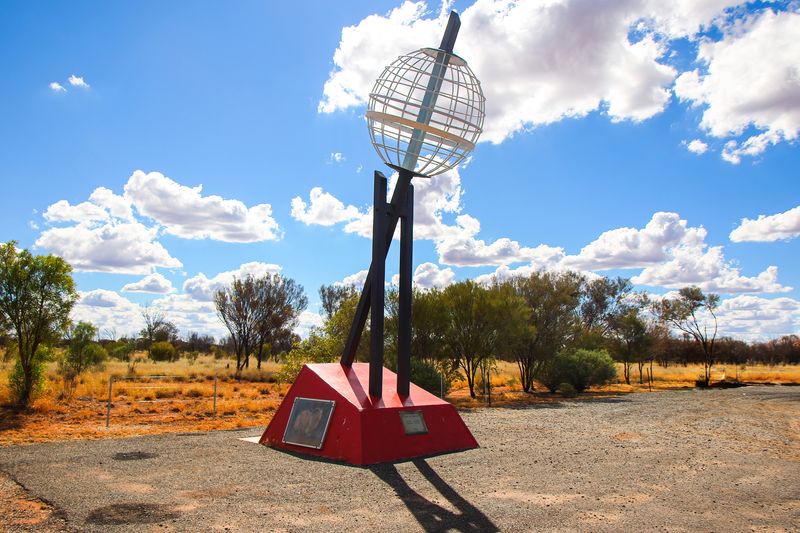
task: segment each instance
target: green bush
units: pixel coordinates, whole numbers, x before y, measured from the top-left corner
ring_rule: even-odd
[[[110,355],[116,359],[124,361],[127,361],[129,357],[133,352],[135,348],[134,344],[129,342],[122,342],[110,348]]]
[[[9,383],[10,399],[15,404],[19,404],[26,389],[23,369],[19,358],[17,358],[8,377]],[[28,399],[33,400],[46,390],[45,367],[45,359],[36,356],[32,362],[31,375],[32,378],[30,392]]]
[[[563,391],[562,384],[569,384],[578,392],[584,392],[589,386],[601,385],[611,382],[616,376],[616,367],[614,361],[605,350],[592,350],[581,349],[574,351],[569,351],[560,353],[543,365],[538,378],[552,393],[560,389]]]
[[[278,381],[286,383],[291,383],[294,381],[304,365],[308,363],[329,363],[335,361],[340,358],[336,355],[341,350],[335,340],[313,331],[308,338],[294,345],[292,349],[286,354],[284,363],[278,376]]]
[[[561,383],[564,382],[563,375],[563,365],[560,360],[559,356],[556,356],[544,362],[539,368],[536,377],[551,393],[555,393],[558,389]]]
[[[176,355],[176,351],[172,344],[166,341],[160,341],[152,344],[150,348],[150,358],[156,361],[171,361],[175,359]]]
[[[436,366],[429,362],[424,360],[412,357],[411,360],[411,381],[418,386],[429,392],[438,396],[443,386],[445,395],[448,392],[451,382],[446,375],[444,380]]]

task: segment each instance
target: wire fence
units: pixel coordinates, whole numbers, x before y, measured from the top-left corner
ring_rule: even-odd
[[[106,419],[106,427],[109,428],[111,413],[115,382],[127,382],[131,383],[144,382],[140,385],[130,385],[126,384],[125,390],[138,389],[171,389],[182,388],[183,384],[179,383],[155,384],[150,383],[151,380],[176,380],[183,379],[183,376],[171,375],[158,375],[126,376],[116,377],[112,375],[109,380]],[[217,377],[215,374],[213,382],[213,417],[217,418]],[[173,398],[161,400],[135,400],[140,402],[177,401]],[[184,399],[180,401],[196,401]],[[205,401],[204,398],[199,401]]]

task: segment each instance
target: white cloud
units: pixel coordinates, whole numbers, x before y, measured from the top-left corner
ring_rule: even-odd
[[[719,335],[749,340],[762,340],[786,335],[795,334],[800,330],[800,301],[792,298],[782,297],[769,299],[750,295],[740,295],[722,301],[716,313],[718,318],[720,328]]]
[[[342,281],[336,282],[335,281],[335,285],[342,286],[353,286],[356,290],[361,290],[365,282],[368,275],[369,271],[365,269],[345,277]]]
[[[278,224],[272,217],[272,210],[270,204],[259,204],[249,208],[239,200],[224,199],[219,196],[201,196],[202,186],[191,188],[182,185],[157,172],[145,173],[137,169],[131,176],[124,188],[126,199],[132,203],[140,214],[151,218],[163,226],[167,233],[188,239],[203,239],[207,238],[227,242],[255,242],[281,239],[282,233]]]
[[[730,239],[734,242],[770,242],[783,239],[788,240],[800,235],[800,205],[781,213],[767,216],[760,214],[756,220],[743,218],[741,224],[730,233]]]
[[[422,289],[439,288],[443,288],[453,283],[455,279],[455,274],[452,269],[448,268],[442,269],[434,263],[427,262],[419,265],[415,270],[413,278],[413,284]]]
[[[32,230],[38,231],[40,228],[38,224],[34,221],[33,220],[29,220],[28,225]]]
[[[705,241],[707,233],[703,227],[691,227],[675,213],[657,212],[643,229],[620,228],[604,232],[594,241],[583,247],[578,255],[565,255],[563,249],[539,245],[536,249],[539,253],[538,257],[528,264],[513,269],[505,265],[488,274],[476,277],[477,282],[486,283],[494,277],[503,280],[516,276],[526,276],[536,271],[547,270],[577,270],[589,276],[594,272],[612,269],[643,269],[631,280],[636,284],[670,288],[679,288],[689,285],[696,285],[708,292],[732,293],[787,292],[793,289],[778,283],[778,267],[770,266],[755,277],[742,276],[740,269],[724,258],[722,246],[709,246]]]
[[[138,222],[123,222],[116,220],[110,220],[97,225],[82,223],[69,227],[56,227],[45,230],[35,242],[35,246],[44,248],[68,261],[76,270],[146,275],[151,273],[155,267],[177,268],[182,266],[182,262],[173,257],[156,239],[158,232],[157,228],[149,228]]]
[[[108,211],[110,216],[130,221],[134,220],[134,218],[130,202],[122,196],[117,195],[110,190],[104,187],[99,187],[93,191],[89,198],[90,202]]]
[[[83,77],[80,77],[73,74],[69,76],[68,80],[70,84],[75,87],[81,87],[79,88],[89,89],[90,87],[88,83],[86,83]]]
[[[342,153],[339,152],[335,152],[330,154],[329,162],[332,163],[340,163],[345,161],[346,159]]]
[[[152,310],[163,313],[167,319],[174,323],[182,334],[191,331],[196,331],[212,335],[218,339],[229,334],[227,330],[217,317],[214,302],[199,301],[186,294],[173,294],[152,301],[150,305]]]
[[[127,284],[121,288],[122,292],[138,292],[147,293],[166,294],[174,292],[176,291],[171,282],[160,273],[153,273],[136,282]]]
[[[733,139],[723,152],[723,159],[735,164],[739,163],[742,155],[753,156],[762,153],[769,145],[796,139],[800,131],[800,39],[800,13],[791,11],[777,12],[767,9],[727,26],[723,39],[717,41],[705,40],[700,46],[698,57],[705,67],[681,74],[675,82],[675,93],[680,99],[704,108],[701,125],[709,134],[720,138],[741,136],[751,126],[761,132],[748,137],[741,145]]]
[[[698,155],[701,155],[707,151],[708,147],[707,143],[704,142],[698,139],[694,139],[686,144],[687,148],[689,151]]]
[[[50,205],[43,214],[44,219],[49,222],[90,222],[106,220],[109,216],[105,209],[91,202],[83,202],[74,206],[65,200],[60,200],[55,203]]]
[[[466,59],[483,83],[487,102],[484,140],[499,142],[525,128],[554,122],[566,117],[580,117],[597,110],[603,110],[614,120],[644,120],[663,110],[670,97],[670,89],[676,70],[662,62],[666,51],[659,32],[668,32],[671,38],[691,35],[719,14],[719,10],[735,1],[680,2],[678,6],[650,0],[602,3],[590,0],[553,0],[545,2],[510,2],[502,0],[479,0],[461,12],[462,28],[455,51]],[[447,4],[435,18],[428,18],[425,2],[406,2],[385,16],[371,15],[353,26],[343,28],[340,43],[333,56],[334,68],[324,86],[319,111],[328,113],[365,104],[373,82],[383,68],[399,55],[426,45],[438,45],[446,21]],[[634,28],[640,28],[638,39],[633,41],[627,36]]]
[[[305,310],[298,316],[298,324],[294,331],[297,334],[302,338],[307,338],[312,328],[321,327],[324,323],[324,319],[320,314]]]
[[[291,200],[291,217],[308,225],[317,225],[330,226],[341,222],[354,220],[362,214],[357,207],[350,205],[346,206],[339,200],[332,195],[323,191],[322,187],[314,187],[310,192],[310,206],[299,195]]]
[[[142,309],[139,305],[129,301],[115,292],[102,289],[98,289],[91,291],[79,292],[79,300],[74,307],[70,316],[73,321],[84,321],[92,323],[101,331],[116,331],[118,336],[129,335],[134,335],[144,326],[141,314]]]
[[[57,92],[66,92],[66,90],[60,83],[56,82],[50,82],[49,87],[52,91]]]
[[[791,287],[781,285],[777,280],[778,270],[777,266],[770,266],[764,271],[753,277],[742,276],[740,270],[724,258],[721,246],[708,247],[704,244],[696,247],[677,247],[671,251],[671,258],[666,262],[646,268],[639,274],[630,279],[636,284],[678,289],[685,286],[694,285],[707,292],[730,293],[771,293],[792,291]]]
[[[200,273],[186,280],[183,285],[183,291],[192,298],[199,301],[209,302],[213,301],[213,297],[215,292],[228,286],[235,279],[242,279],[248,276],[259,277],[263,276],[268,273],[280,273],[282,268],[280,265],[258,262],[250,262],[242,264],[238,269],[226,271],[220,273],[209,279],[205,274]]]
[[[681,220],[677,213],[656,212],[643,229],[629,228],[620,228],[604,232],[596,240],[582,248],[578,255],[564,257],[563,264],[566,268],[584,270],[603,270],[619,268],[637,268],[660,263],[669,257],[669,249],[679,245],[694,247],[702,244],[706,236],[706,230],[702,228],[690,228],[685,220]]]

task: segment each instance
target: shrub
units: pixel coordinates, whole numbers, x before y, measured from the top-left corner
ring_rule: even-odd
[[[616,377],[616,367],[613,360],[605,350],[592,350],[580,349],[576,351],[561,352],[543,365],[539,374],[539,379],[552,393],[560,389],[563,391],[562,384],[569,384],[578,392],[582,392],[591,386],[609,383]]]
[[[430,362],[420,359],[411,357],[411,381],[418,386],[435,395],[439,395],[443,384],[445,395],[450,387],[450,380],[442,378],[440,373],[436,367]]]
[[[118,344],[110,349],[110,355],[115,358],[126,362],[135,349],[135,344],[128,342]]]
[[[574,352],[568,352],[560,356],[562,368],[566,382],[571,384],[577,392],[582,392],[592,385],[601,385],[611,382],[617,375],[615,362],[605,350],[592,350],[580,349]]]
[[[17,359],[8,377],[10,397],[11,401],[16,404],[19,403],[26,389],[25,384],[25,375],[20,360]],[[35,357],[32,362],[31,371],[31,384],[29,398],[30,400],[34,399],[42,393],[46,389],[45,370],[45,362],[43,358]]]
[[[574,396],[577,392],[575,388],[572,384],[568,383],[561,383],[558,387],[562,395],[566,397],[570,397]]]
[[[540,366],[536,375],[537,379],[552,393],[555,393],[558,389],[560,384],[565,381],[563,379],[563,370],[558,355],[546,361]]]
[[[150,358],[156,361],[171,361],[175,359],[176,353],[175,349],[172,344],[166,341],[160,341],[152,344],[150,348]]]
[[[282,367],[278,377],[279,382],[288,383],[293,382],[306,363],[327,363],[336,361],[339,357],[335,354],[340,352],[341,348],[337,345],[336,341],[326,336],[321,335],[316,332],[312,332],[308,338],[294,345],[291,351],[286,354],[286,361]]]

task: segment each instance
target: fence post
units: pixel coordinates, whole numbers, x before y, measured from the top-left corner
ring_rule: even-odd
[[[217,397],[217,377],[215,374],[214,378],[214,382],[213,391],[214,389],[213,398],[213,415],[215,419],[217,415],[216,401]]]
[[[110,416],[112,395],[113,382],[114,378],[111,374],[109,382],[109,390],[107,406],[106,421],[106,426],[108,429],[110,422]]]

